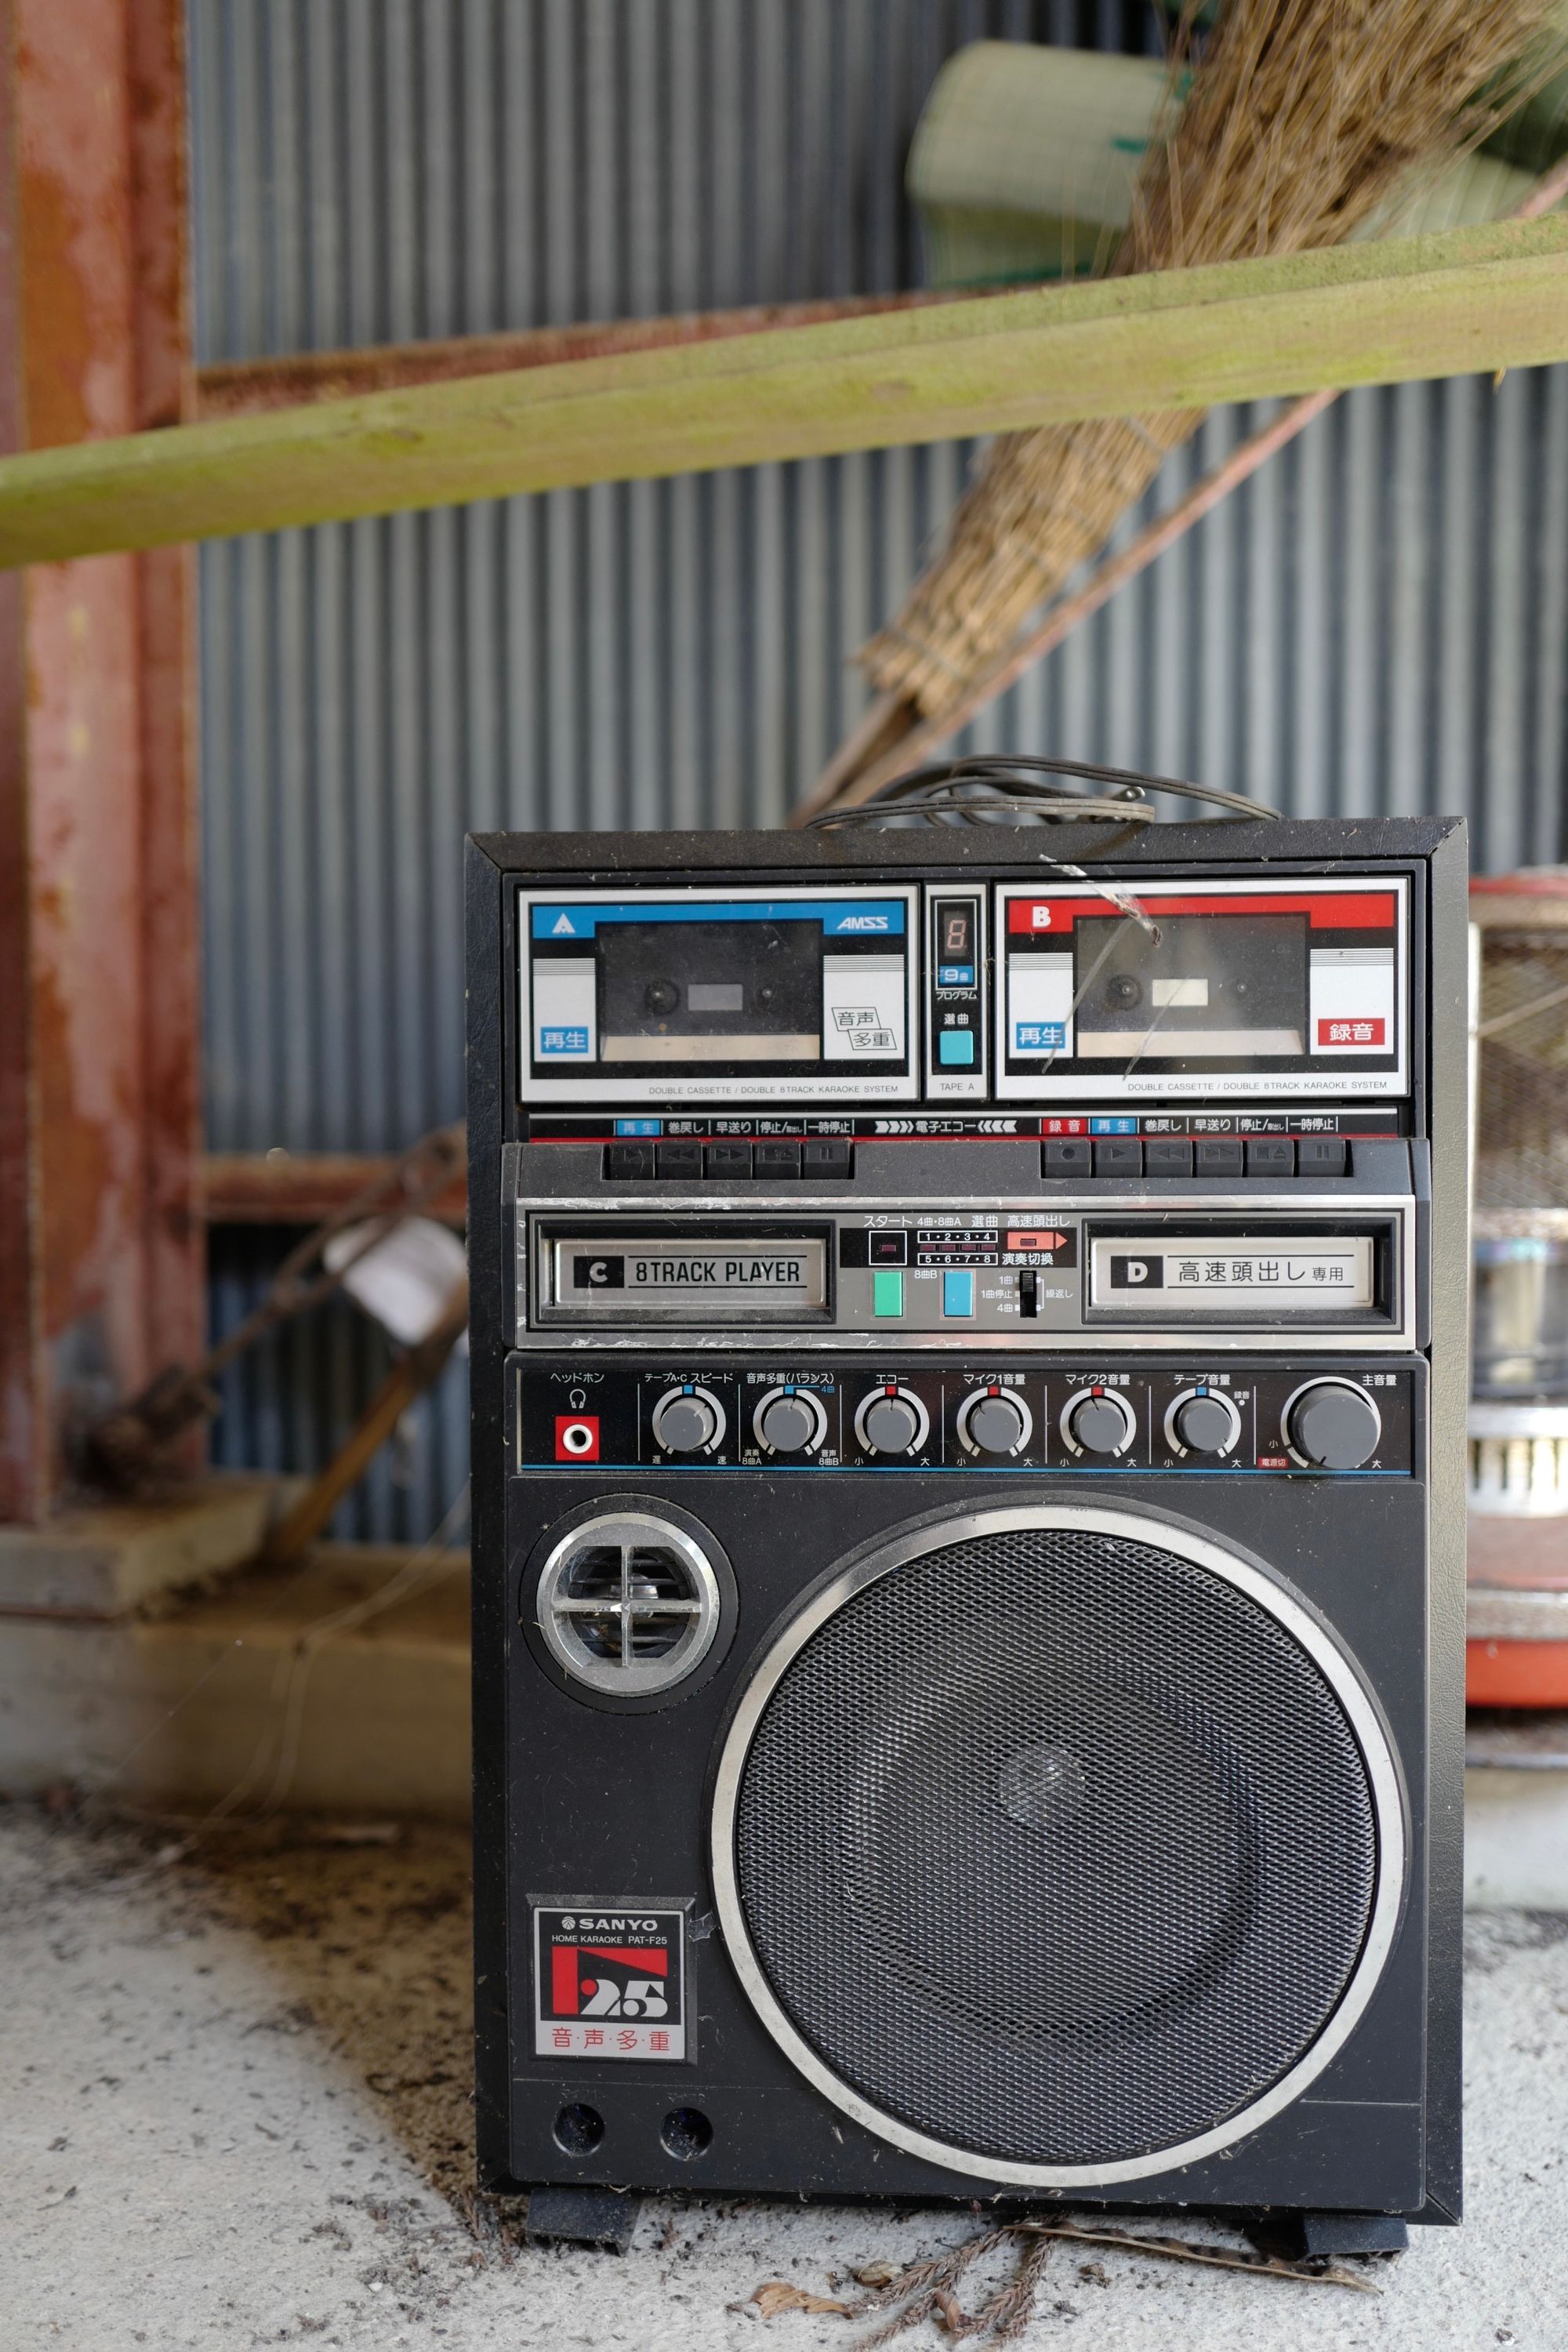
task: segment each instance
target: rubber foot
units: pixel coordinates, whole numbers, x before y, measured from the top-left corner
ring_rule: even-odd
[[[635,2193],[594,2186],[553,2186],[535,2188],[530,2194],[525,2231],[530,2239],[566,2241],[598,2246],[622,2253],[629,2244],[640,2212],[642,2198]]]
[[[1310,2258],[1398,2253],[1408,2250],[1408,2223],[1401,2217],[1368,2213],[1306,2210],[1270,2212],[1247,2224],[1247,2234],[1259,2250],[1292,2262]]]

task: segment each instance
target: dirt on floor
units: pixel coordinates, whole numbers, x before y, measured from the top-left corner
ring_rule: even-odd
[[[790,2292],[858,2305],[879,2276],[959,2246],[977,2227],[965,2212],[650,2200],[626,2255],[528,2244],[519,2203],[477,2198],[472,2188],[467,1844],[458,1832],[376,1823],[279,1822],[190,1833],[177,1825],[83,1820],[62,1795],[58,1807],[0,1811],[0,2121],[8,2191],[0,2232],[0,2347],[95,2352],[297,2344],[353,2347],[852,2347],[884,2316],[800,2308]],[[1568,1918],[1494,1913],[1472,1919],[1469,1944],[1469,2218],[1463,2231],[1422,2232],[1400,2259],[1349,2266],[1376,2295],[1058,2241],[1044,2257],[1022,2343],[1227,2352],[1226,2347],[1564,2351],[1568,2345]],[[900,2343],[940,2346],[1008,2279],[1019,2250],[1006,2244],[944,2289]],[[1181,2234],[1241,2252],[1239,2237],[1183,2219]]]

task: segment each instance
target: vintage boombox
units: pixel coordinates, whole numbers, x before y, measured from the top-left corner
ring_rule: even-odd
[[[1117,833],[1086,824],[807,835],[481,836],[468,851],[479,2164],[490,2187],[1002,2200],[1451,2221],[1458,2213],[1466,1261],[1466,868],[1455,823],[1204,823]]]

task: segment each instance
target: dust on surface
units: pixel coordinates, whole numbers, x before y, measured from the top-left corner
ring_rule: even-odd
[[[0,1813],[0,2074],[8,2195],[1,2232],[0,2346],[107,2351],[266,2346],[508,2347],[633,2346],[640,2352],[850,2347],[860,2330],[837,2315],[791,2310],[764,2322],[751,2296],[766,2279],[852,2300],[856,2271],[911,2263],[955,2245],[977,2226],[968,2211],[649,2200],[626,2256],[527,2245],[517,2203],[476,2198],[472,2188],[467,1843],[458,1832],[286,1822],[204,1834],[16,1808]],[[1419,2232],[1411,2254],[1380,2271],[1381,2299],[1062,2246],[1051,2253],[1025,2345],[1092,2343],[1096,2352],[1289,2347],[1289,2352],[1568,2347],[1568,1921],[1492,1914],[1470,1923],[1470,2218],[1464,2231]],[[900,2340],[918,2348],[953,2340],[929,2324]]]

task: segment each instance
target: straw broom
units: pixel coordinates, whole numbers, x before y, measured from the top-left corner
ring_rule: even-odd
[[[1489,135],[1551,68],[1556,0],[1233,0],[1205,47],[1178,120],[1151,148],[1135,194],[1131,221],[1109,269],[1113,276],[1320,247],[1341,241],[1394,192]],[[956,511],[945,545],[896,617],[859,656],[879,698],[811,795],[819,807],[874,763],[885,769],[904,735],[957,708],[1017,641],[1026,621],[1107,538],[1121,516],[1144,492],[1168,454],[1198,429],[1203,413],[1190,410],[1050,427],[998,437]],[[1190,26],[1177,41],[1179,65]]]

